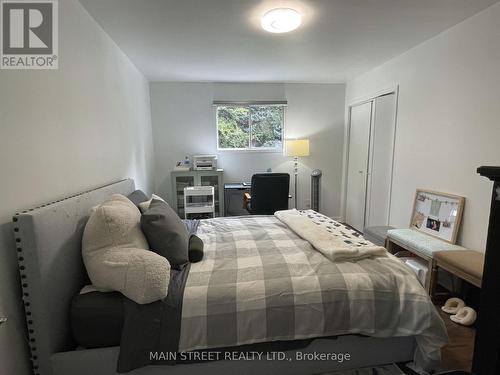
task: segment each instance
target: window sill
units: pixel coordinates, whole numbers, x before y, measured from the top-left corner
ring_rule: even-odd
[[[226,153],[271,153],[282,154],[284,153],[283,149],[232,149],[217,149],[217,152]]]

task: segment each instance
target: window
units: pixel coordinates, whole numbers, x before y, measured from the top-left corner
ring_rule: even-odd
[[[283,144],[284,120],[284,111],[285,105],[280,103],[266,104],[237,104],[226,103],[222,104],[216,104],[216,116],[218,147],[219,150],[254,150],[281,151]]]

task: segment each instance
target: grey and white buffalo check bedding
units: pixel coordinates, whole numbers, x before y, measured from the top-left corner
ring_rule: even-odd
[[[248,216],[235,218],[220,218],[200,221],[197,235],[203,240],[205,256],[201,262],[192,264],[184,290],[179,351],[223,347],[278,340],[290,340],[348,334],[359,334],[378,337],[415,336],[417,344],[414,362],[416,368],[430,369],[440,361],[440,348],[446,344],[447,338],[445,327],[429,297],[412,272],[402,263],[391,255],[370,258],[357,261],[331,262],[274,216]],[[308,215],[319,224],[337,228],[358,242],[373,245],[342,225],[324,216],[306,211],[303,215]]]

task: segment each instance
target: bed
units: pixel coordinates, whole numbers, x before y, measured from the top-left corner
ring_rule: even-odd
[[[17,214],[13,218],[13,222],[18,254],[34,374],[50,375],[77,374],[117,374],[116,365],[119,354],[119,347],[92,349],[77,348],[70,331],[69,322],[69,306],[74,295],[89,282],[81,257],[81,238],[90,208],[100,203],[114,193],[129,195],[134,189],[134,180],[127,179]],[[378,365],[393,362],[404,362],[412,360],[422,345],[441,346],[442,342],[429,343],[424,341],[443,339],[439,321],[431,319],[425,335],[413,335],[397,330],[405,324],[393,324],[396,334],[384,334],[376,335],[367,324],[354,332],[350,331],[336,337],[317,338],[299,350],[283,350],[288,360],[215,361],[171,366],[149,366],[128,372],[133,375],[160,374],[214,374],[227,373],[250,374],[312,374],[335,370]],[[179,346],[183,350],[222,346],[232,341],[222,335],[211,336],[203,324],[186,324],[191,319],[207,319],[207,313],[196,313],[197,306],[193,301],[207,295],[210,285],[200,289],[207,270],[202,269],[217,263],[217,251],[210,251],[211,247],[220,249],[222,237],[212,241],[216,233],[229,232],[234,239],[234,225],[249,226],[248,221],[232,222],[229,229],[226,218],[205,222],[200,227],[200,235],[207,244],[207,260],[193,265],[185,288],[182,331]],[[350,353],[350,360],[336,361],[305,360],[296,359],[298,353]],[[244,220],[254,220],[256,225],[275,232],[284,231],[283,226],[272,217],[256,217]],[[316,337],[314,333],[308,332],[308,325],[301,326],[293,323],[293,334],[283,334],[282,340]],[[298,237],[282,241],[300,242],[300,247],[313,258],[317,258]],[[238,258],[237,249],[228,246],[225,259]],[[250,335],[237,344],[245,344],[258,341]],[[240,231],[241,241],[245,241],[246,229],[242,227]],[[308,319],[307,307],[301,320]],[[239,328],[228,324],[229,330]],[[207,345],[209,340],[215,340],[212,345]],[[359,315],[356,320],[364,320]],[[258,332],[257,326],[252,332]]]

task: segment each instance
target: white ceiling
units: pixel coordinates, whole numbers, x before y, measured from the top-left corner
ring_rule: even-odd
[[[147,77],[150,81],[231,81],[326,82],[344,82],[380,64],[443,31],[499,0],[243,0],[79,0],[87,10]],[[268,10],[279,6],[291,7],[303,13],[303,26],[289,34],[271,34],[260,29],[260,16]]]

